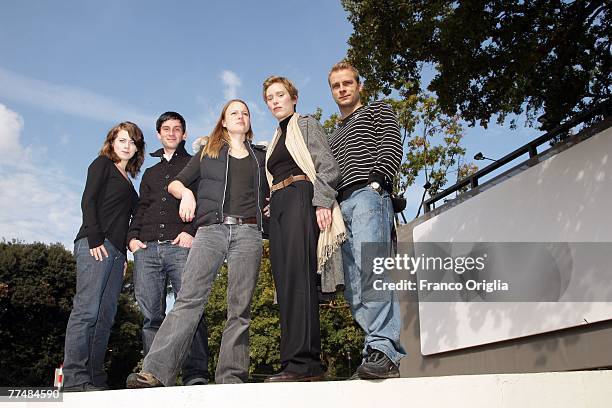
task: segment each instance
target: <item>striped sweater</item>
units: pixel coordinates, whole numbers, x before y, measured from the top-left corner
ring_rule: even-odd
[[[343,120],[330,138],[332,153],[339,165],[341,172],[341,178],[337,187],[338,191],[355,184],[377,181],[389,192],[392,188],[392,182],[398,171],[402,156],[402,147],[399,126],[395,114],[390,106],[380,101],[376,101],[359,108]]]

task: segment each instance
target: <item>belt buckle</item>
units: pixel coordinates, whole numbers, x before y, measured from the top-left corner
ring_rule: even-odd
[[[170,239],[166,240],[157,240],[158,245],[161,244],[173,243],[171,242],[174,240],[169,240]]]
[[[285,185],[282,187],[286,187],[294,183],[294,177],[295,176],[291,175],[286,179],[285,179],[283,183]]]
[[[240,219],[237,217],[230,216],[226,216],[223,223],[227,225],[239,225],[240,223]]]

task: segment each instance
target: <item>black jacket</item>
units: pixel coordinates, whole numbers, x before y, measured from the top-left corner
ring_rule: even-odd
[[[180,200],[175,199],[167,190],[169,184],[183,169],[192,157],[185,149],[185,141],[181,141],[170,161],[166,160],[163,156],[163,148],[151,153],[151,157],[159,157],[161,162],[147,169],[144,174],[140,186],[140,200],[128,232],[127,242],[135,238],[144,242],[156,240],[174,240],[179,233],[186,232],[194,237],[196,229],[192,223],[184,223],[179,216],[179,208]],[[197,195],[197,182],[187,186]]]
[[[201,152],[192,158],[190,162],[176,178],[186,186],[199,180],[198,188],[196,214],[194,221],[197,227],[210,225],[223,222],[223,208],[227,179],[229,148],[226,144],[221,149],[218,158],[214,159],[207,156],[200,160]],[[267,232],[268,218],[263,216],[263,209],[267,204],[266,198],[269,197],[269,189],[265,173],[265,147],[255,145],[245,142],[249,154],[253,159],[253,185],[258,203],[256,214],[258,225],[262,232]]]

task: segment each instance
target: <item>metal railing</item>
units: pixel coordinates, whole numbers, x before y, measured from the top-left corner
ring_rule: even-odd
[[[467,177],[462,179],[455,184],[430,198],[424,201],[424,212],[426,213],[435,208],[435,203],[468,186],[472,189],[478,187],[480,179],[525,154],[529,154],[529,159],[538,155],[537,148],[546,143],[557,136],[565,134],[570,131],[574,127],[591,119],[595,116],[603,114],[606,118],[612,114],[612,101],[607,100],[600,103],[593,108],[579,114],[567,122],[558,126],[552,130],[524,145],[503,157],[497,160]]]

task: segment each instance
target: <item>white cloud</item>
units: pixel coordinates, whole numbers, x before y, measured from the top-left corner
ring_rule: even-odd
[[[0,237],[9,240],[14,238],[28,242],[59,242],[70,249],[75,235],[81,221],[80,206],[80,183],[64,174],[42,155],[37,154],[37,160],[33,161],[28,153],[30,149],[21,145],[20,140],[23,120],[19,114],[0,104],[0,150],[3,158],[0,167]]]
[[[239,76],[235,73],[229,70],[225,70],[221,73],[220,77],[224,86],[224,97],[226,100],[238,98],[238,90],[242,85],[242,81]]]
[[[11,160],[14,158],[19,157],[23,154],[19,139],[21,131],[23,127],[23,120],[18,114],[10,110],[4,105],[0,104],[0,151],[2,154],[3,160]]]
[[[220,112],[227,100],[234,99],[239,97],[238,92],[242,85],[242,80],[237,74],[229,70],[222,70],[219,76],[223,85],[223,100],[215,104],[206,97],[199,94],[196,95],[196,101],[198,105],[198,111],[201,113],[188,123],[189,134],[188,138],[192,141],[201,136],[205,136],[209,135],[218,120]],[[257,107],[255,113],[260,114],[262,110]]]
[[[251,114],[254,114],[261,117],[265,117],[268,114],[267,109],[262,109],[258,103],[251,100],[246,101],[249,107]],[[272,117],[271,113],[269,117]]]
[[[113,99],[87,90],[67,85],[60,85],[37,79],[27,77],[0,67],[0,97],[46,110],[60,112],[82,117],[103,121],[117,122],[128,119],[145,127],[149,127],[155,122],[156,117],[144,114],[134,107],[124,104]]]
[[[221,100],[213,97],[214,101],[200,94],[195,95],[196,102],[200,113],[187,124],[189,147],[196,138],[209,135],[218,120],[220,112],[227,100],[239,97],[239,92],[242,85],[242,80],[237,74],[229,70],[223,70],[219,75],[223,85],[223,99]],[[272,115],[268,113],[267,108],[263,102],[257,102],[247,99],[246,102],[251,113],[251,122],[255,135],[255,141],[259,142],[271,139],[273,133],[277,124]]]

